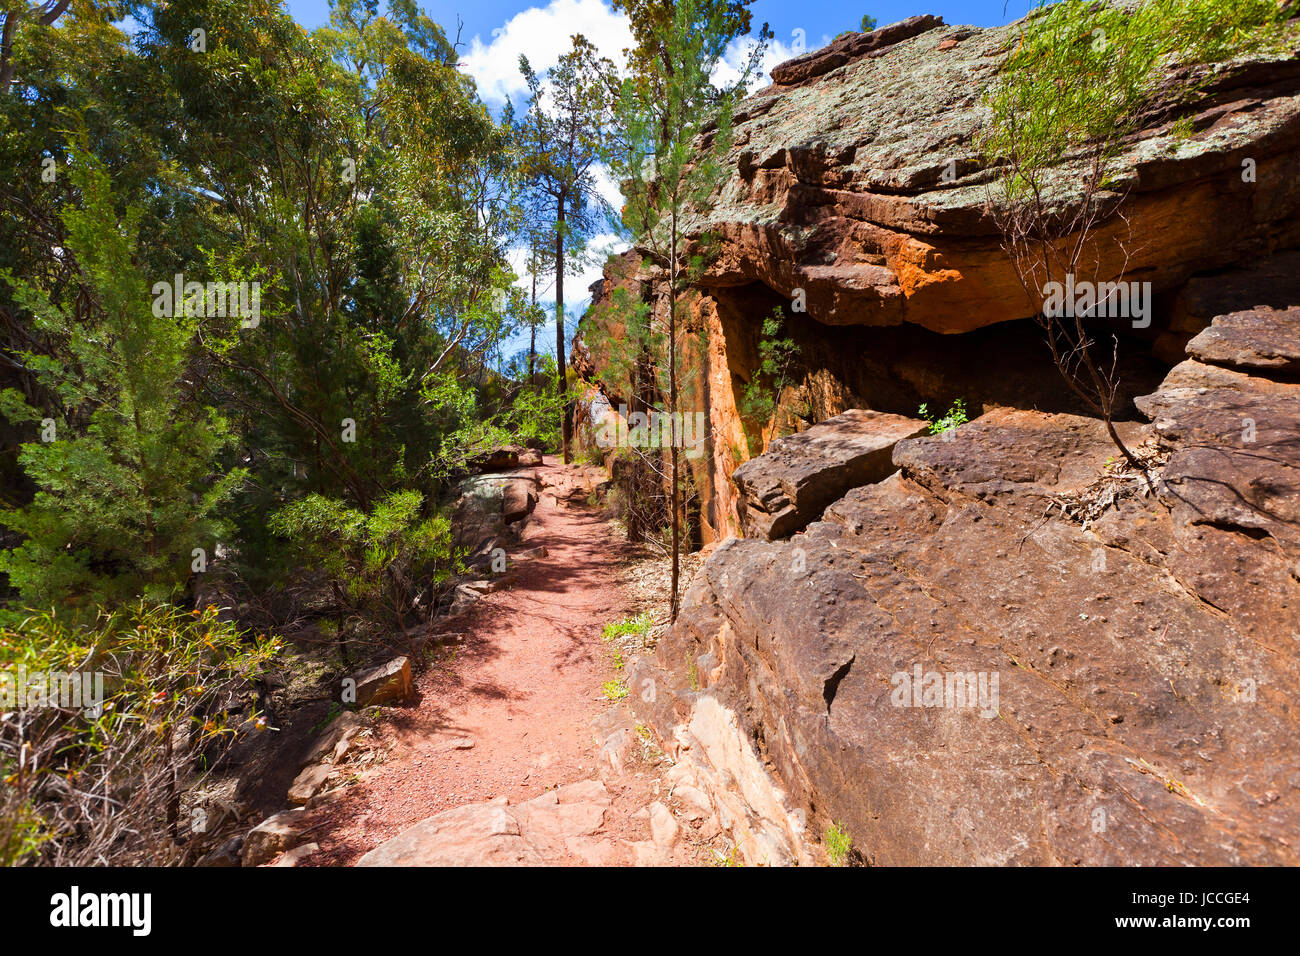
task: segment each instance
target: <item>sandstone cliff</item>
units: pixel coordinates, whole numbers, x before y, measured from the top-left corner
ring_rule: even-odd
[[[1101,250],[1127,248],[1125,277],[1152,282],[1159,294],[1152,328],[1122,337],[1123,435],[1153,463],[1153,484],[1111,466],[1115,452],[1100,425],[1065,395],[987,216],[988,181],[971,144],[983,118],[980,100],[1009,35],[917,18],[866,35],[855,34],[772,71],[776,83],[741,104],[729,177],[705,223],[722,241],[690,305],[696,344],[684,355],[686,398],[709,413],[710,453],[692,466],[701,539],[721,542],[692,583],[677,626],[632,672],[633,701],[697,780],[731,799],[751,862],[788,863],[814,859],[809,835],[837,820],[868,863],[1300,863],[1300,696],[1300,253],[1300,150],[1300,60],[1264,59],[1221,66],[1194,102],[1157,108],[1122,156],[1125,217],[1101,238]],[[800,349],[800,373],[778,398],[801,434],[774,443],[773,421],[746,421],[740,399],[758,364],[758,323],[777,306]],[[631,253],[608,271],[574,352],[598,408],[636,398],[644,383],[604,361],[602,304],[617,286],[656,300],[656,276]],[[973,421],[944,436],[929,436],[915,416],[920,401],[937,408],[964,396]],[[1187,115],[1195,132],[1181,139],[1172,124]],[[789,309],[802,288],[808,312]],[[1070,169],[1057,183],[1070,201]]]
[[[1039,333],[1014,325],[1033,311],[1011,269],[988,211],[995,172],[981,168],[973,138],[987,118],[980,96],[995,74],[1012,28],[945,27],[936,17],[918,17],[868,34],[853,34],[772,71],[778,82],[740,103],[728,162],[732,170],[706,220],[694,220],[693,229],[714,236],[711,265],[691,303],[693,338],[683,352],[685,408],[708,410],[711,438],[710,455],[692,466],[703,542],[739,532],[740,507],[730,480],[735,468],[773,437],[772,423],[744,420],[741,397],[754,376],[762,318],[778,307],[800,352],[800,374],[779,399],[800,428],[856,407],[912,416],[922,401],[943,407],[960,395],[975,412],[1002,406],[1076,412],[1049,366]],[[1111,199],[1124,195],[1124,212],[1098,235],[1104,272],[1152,283],[1157,295],[1157,320],[1122,350],[1126,400],[1150,390],[1210,317],[1183,305],[1187,281],[1300,244],[1300,61],[1292,57],[1231,62],[1211,71],[1175,71],[1166,80],[1171,90],[1204,81],[1197,97],[1156,109],[1119,159]],[[618,335],[605,318],[610,292],[621,285],[657,302],[656,276],[633,252],[610,266],[575,342],[573,363],[579,374],[616,404],[636,399],[638,387],[602,355],[602,335]],[[1076,173],[1067,163],[1056,180],[1062,203],[1074,197]],[[1192,136],[1174,124],[1190,119]],[[1242,176],[1249,159],[1254,182]]]

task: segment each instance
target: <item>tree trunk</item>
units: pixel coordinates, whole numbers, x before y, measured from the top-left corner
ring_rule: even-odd
[[[673,434],[670,448],[671,468],[671,500],[672,556],[671,575],[670,622],[676,622],[679,604],[680,550],[681,529],[678,502],[679,474],[679,459],[678,434]],[[676,332],[676,293],[677,211],[674,203],[671,225],[669,275],[669,392],[668,412],[672,421],[677,421],[674,415],[677,411]]]
[[[530,310],[530,344],[528,362],[528,380],[530,389],[534,388],[537,325],[534,313]],[[534,252],[532,267],[532,278],[531,306],[534,310],[536,306],[536,291],[537,285],[536,264],[536,256]]]
[[[571,436],[570,418],[566,394],[566,374],[563,285],[564,271],[564,234],[566,197],[560,197],[557,209],[555,248],[557,372],[556,386],[562,414],[562,458],[565,465],[571,462],[570,440]]]

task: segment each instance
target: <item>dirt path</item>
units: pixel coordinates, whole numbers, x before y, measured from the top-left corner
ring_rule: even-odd
[[[504,799],[512,806],[572,783],[596,779],[598,748],[592,722],[617,707],[602,694],[603,684],[615,677],[609,648],[601,638],[603,624],[626,616],[628,603],[618,583],[618,567],[626,548],[615,536],[603,511],[586,505],[574,482],[576,473],[548,457],[537,471],[543,482],[542,494],[526,532],[525,548],[546,547],[548,556],[517,563],[515,584],[481,599],[468,614],[442,629],[466,633],[465,641],[417,678],[418,702],[385,723],[381,735],[388,756],[337,799],[319,810],[313,838],[321,845],[311,865],[347,865],[419,821],[445,810]],[[607,846],[620,849],[650,837],[649,814],[643,809],[658,789],[657,774],[649,767],[644,773],[602,774],[611,799],[597,829]],[[604,853],[599,862],[631,862],[636,853]],[[598,862],[561,851],[557,863]]]

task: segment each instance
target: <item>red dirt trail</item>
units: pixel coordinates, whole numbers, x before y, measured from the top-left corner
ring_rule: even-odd
[[[385,721],[380,740],[392,747],[385,759],[338,799],[313,813],[312,837],[321,847],[309,865],[350,865],[373,848],[426,817],[450,808],[506,796],[512,804],[534,797],[548,789],[594,776],[596,748],[591,721],[612,706],[602,695],[602,684],[613,676],[608,648],[601,637],[603,624],[624,616],[628,604],[616,577],[625,544],[616,539],[604,512],[586,505],[579,494],[557,502],[555,491],[564,494],[575,472],[548,456],[536,471],[544,485],[520,550],[545,546],[548,557],[517,562],[514,586],[482,598],[467,615],[441,629],[467,635],[452,658],[446,653],[416,680],[417,703]],[[644,826],[628,820],[611,820],[607,830],[634,838]]]

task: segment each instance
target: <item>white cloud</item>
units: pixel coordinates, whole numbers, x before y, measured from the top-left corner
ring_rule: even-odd
[[[580,33],[593,43],[599,52],[619,64],[623,63],[622,50],[631,45],[631,35],[626,15],[616,12],[603,0],[553,0],[544,7],[532,7],[515,15],[502,26],[493,30],[490,42],[485,44],[479,36],[475,36],[460,64],[462,70],[475,78],[482,100],[494,105],[502,105],[506,100],[525,94],[526,86],[518,66],[520,53],[526,55],[533,69],[540,74],[556,64],[560,56],[571,48],[571,36]]]
[[[627,244],[615,233],[602,233],[587,239],[589,258],[593,261],[577,273],[565,270],[566,311],[580,310],[590,298],[588,287],[602,277],[604,264],[609,254],[623,250]],[[517,276],[515,285],[527,292],[531,292],[531,277],[527,272],[527,247],[520,246],[508,250],[507,259]],[[554,303],[554,276],[548,276],[539,282],[538,293],[539,302]]]
[[[595,189],[597,193],[610,207],[616,217],[623,204],[623,199],[620,187],[611,175],[607,166],[601,164],[593,168],[593,177],[595,181]]]
[[[729,85],[737,81],[757,41],[751,37],[744,37],[732,41],[726,49],[722,58],[713,71],[713,80],[716,85],[722,86]],[[760,62],[758,76],[751,77],[748,88],[751,92],[770,83],[769,73],[772,67],[809,51],[805,49],[799,50],[802,40],[794,36],[790,45],[776,38],[769,42]]]

